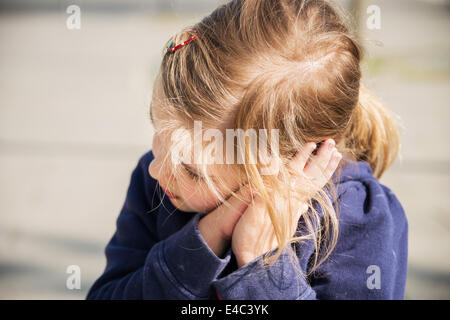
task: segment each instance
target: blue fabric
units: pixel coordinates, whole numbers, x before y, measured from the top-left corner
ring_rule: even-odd
[[[219,297],[223,299],[403,299],[407,272],[407,244],[408,224],[403,208],[392,191],[374,178],[371,168],[366,162],[351,162],[345,165],[339,177],[336,172],[333,178],[337,185],[340,228],[337,246],[327,260],[313,273],[303,277],[309,270],[315,247],[309,242],[285,250],[273,265],[262,267],[262,255],[239,269],[230,247],[224,258],[217,257],[207,245],[198,230],[198,221],[205,213],[190,213],[177,210],[166,196],[161,200],[163,192],[148,172],[148,167],[154,156],[150,150],[141,157],[132,174],[126,200],[117,220],[117,229],[105,249],[107,263],[104,272],[94,283],[87,294],[87,299],[215,299]]]

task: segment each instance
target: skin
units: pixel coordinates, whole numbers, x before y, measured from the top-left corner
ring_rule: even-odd
[[[232,249],[236,256],[238,268],[250,262],[266,252],[279,247],[276,239],[270,243],[267,240],[261,248],[258,247],[259,235],[264,234],[273,234],[273,227],[268,213],[261,197],[256,195],[240,217],[233,229],[232,236]],[[314,190],[308,190],[311,192],[322,188],[332,176],[343,156],[336,149],[334,140],[328,139],[325,144],[320,147],[316,157],[313,157],[311,162],[308,162],[308,157],[316,147],[316,143],[308,143],[305,149],[298,152],[289,165],[293,168],[298,175],[291,179],[298,190],[306,184],[306,179],[313,179],[314,183]],[[301,213],[308,209],[307,203],[307,199],[296,201],[296,209],[297,214],[291,227],[291,236],[295,235]],[[287,201],[287,199],[281,199],[278,201]]]
[[[276,241],[264,245],[260,250],[256,250],[258,236],[263,232],[268,235],[273,231],[271,222],[261,197],[251,190],[247,184],[239,188],[236,179],[231,179],[229,173],[222,171],[217,167],[213,169],[216,176],[222,176],[223,180],[228,182],[228,188],[234,190],[238,187],[236,194],[225,196],[230,207],[221,203],[214,193],[208,189],[204,182],[195,180],[186,173],[181,173],[175,178],[170,170],[169,166],[165,167],[161,160],[165,158],[161,153],[158,136],[154,137],[153,147],[154,159],[149,166],[149,174],[170,192],[178,196],[178,198],[170,200],[175,207],[182,211],[189,212],[208,212],[199,222],[198,229],[206,242],[211,249],[218,257],[222,257],[230,243],[237,260],[238,267],[245,265],[262,254],[277,247]],[[325,185],[336,169],[342,156],[334,147],[335,143],[332,139],[328,139],[319,149],[316,156],[312,156],[311,161],[307,162],[309,156],[316,147],[315,143],[310,143],[291,160],[291,166],[299,174],[293,179],[298,188],[302,187],[304,179],[315,179],[317,190]],[[306,200],[298,202],[298,209],[305,208]],[[292,227],[292,235],[294,234],[298,223],[299,215]]]
[[[178,196],[178,198],[170,198],[171,201],[179,210],[187,212],[209,212],[218,206],[220,203],[216,195],[208,188],[203,180],[197,180],[192,178],[187,170],[180,166],[177,174],[175,174],[170,158],[167,154],[170,153],[165,142],[168,137],[163,137],[156,133],[153,138],[152,149],[155,158],[149,166],[149,174],[158,181],[163,188]],[[207,171],[210,176],[226,177],[227,184],[219,184],[217,188],[220,194],[226,199],[229,195],[229,190],[236,191],[242,184],[232,171],[231,166],[221,165],[208,165]],[[155,128],[158,129],[164,126],[163,120],[165,119],[164,108],[161,101],[163,101],[163,93],[160,74],[158,74],[154,84],[151,107],[152,122]],[[199,165],[191,164],[190,166],[195,168],[199,171]]]
[[[155,134],[153,139],[152,150],[154,155],[154,159],[149,166],[149,174],[158,181],[162,188],[177,196],[177,198],[169,198],[173,205],[183,212],[209,212],[216,208],[221,202],[217,197],[207,186],[205,180],[198,180],[189,175],[188,170],[181,166],[176,174],[169,158],[165,161],[164,160],[168,151],[161,148],[161,141],[159,136]],[[239,189],[240,184],[238,179],[231,173],[229,168],[225,166],[215,165],[216,166],[208,165],[208,173],[216,177],[220,177],[228,183],[218,185],[217,188],[220,194],[225,198],[229,197],[228,190],[235,190]],[[200,166],[191,163],[190,166],[200,171]]]
[[[260,196],[246,184],[242,185],[230,170],[229,166],[217,164],[207,165],[209,174],[222,178],[224,182],[218,186],[219,193],[225,198],[229,206],[222,203],[213,192],[209,189],[204,181],[193,178],[183,166],[175,175],[170,158],[166,158],[168,150],[164,149],[161,136],[154,134],[152,150],[155,158],[150,164],[148,169],[149,173],[163,188],[178,197],[169,199],[175,207],[184,212],[206,212],[207,214],[199,221],[198,230],[210,248],[218,257],[222,257],[230,243],[237,260],[238,267],[245,265],[264,253],[277,247],[277,242],[266,243],[258,248],[257,243],[260,233],[269,234],[273,232],[271,221]],[[317,190],[323,187],[337,168],[342,156],[335,148],[335,143],[333,139],[327,139],[320,147],[315,156],[310,156],[316,146],[314,142],[307,143],[303,149],[298,152],[291,161],[290,166],[298,174],[290,179],[300,191],[306,184],[304,179],[312,179]],[[307,209],[307,199],[296,201],[298,216],[293,219],[295,223],[291,226],[293,236],[295,232],[301,212]],[[151,107],[155,116],[154,125],[158,126],[156,119],[161,117],[156,108]],[[189,165],[200,172],[200,167],[194,163]],[[158,89],[154,93],[154,99],[160,93]],[[236,195],[230,194],[229,190],[234,190]],[[285,201],[288,199],[280,199],[277,201]]]

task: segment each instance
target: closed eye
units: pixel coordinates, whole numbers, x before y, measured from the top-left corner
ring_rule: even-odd
[[[203,178],[197,174],[189,170],[188,167],[184,167],[186,171],[191,178],[196,181],[201,181]]]

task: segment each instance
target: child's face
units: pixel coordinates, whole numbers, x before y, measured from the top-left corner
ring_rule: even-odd
[[[208,212],[214,209],[220,204],[220,200],[208,187],[204,179],[200,176],[194,176],[194,169],[199,174],[201,171],[197,164],[187,164],[187,166],[180,164],[175,176],[170,156],[167,157],[168,150],[162,145],[158,134],[154,134],[152,150],[155,159],[150,164],[148,169],[150,175],[159,182],[160,186],[164,189],[167,196],[175,207],[182,211],[191,212]],[[207,165],[207,173],[215,179],[221,178],[226,184],[221,184],[215,186],[225,200],[229,195],[229,190],[237,191],[240,185],[234,174],[231,172],[229,167],[218,164]]]
[[[155,159],[150,163],[148,170],[150,175],[159,182],[160,186],[164,189],[167,196],[175,207],[182,211],[191,212],[209,212],[220,204],[220,200],[209,188],[203,177],[196,177],[192,171],[201,172],[198,164],[187,164],[188,168],[184,165],[180,164],[175,173],[171,161],[170,151],[164,143],[160,143],[163,139],[156,132],[153,139],[152,151]],[[237,175],[232,172],[230,167],[225,165],[215,164],[206,166],[208,174],[218,180],[222,179],[225,183],[219,183],[216,188],[223,198],[227,198],[230,194],[230,190],[237,191],[240,185],[239,181],[234,177]],[[151,110],[152,120],[155,127],[163,126],[163,124],[158,122],[165,117],[161,101],[163,96],[162,84],[160,74],[158,74],[154,84]]]
[[[164,189],[167,197],[171,200],[172,204],[180,210],[190,212],[209,212],[220,204],[219,198],[211,191],[203,177],[196,177],[192,171],[201,172],[198,164],[187,164],[188,168],[184,165],[180,164],[175,173],[171,161],[170,151],[167,147],[165,143],[160,143],[163,139],[156,132],[153,139],[152,151],[155,159],[150,163],[148,170],[150,175],[159,182],[160,186]],[[223,182],[216,185],[216,189],[225,200],[230,194],[230,190],[237,191],[240,185],[234,173],[228,165],[213,164],[206,165],[208,174],[218,180]],[[163,93],[161,78],[159,73],[154,83],[151,110],[152,121],[156,129],[165,126],[160,121],[165,117],[162,99]]]

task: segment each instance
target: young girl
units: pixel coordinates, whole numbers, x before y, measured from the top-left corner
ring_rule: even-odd
[[[397,157],[399,145],[394,117],[361,82],[362,49],[333,7],[324,0],[234,0],[222,5],[200,22],[169,40],[154,87],[150,113],[155,130],[152,150],[142,156],[133,172],[125,203],[117,220],[117,229],[105,250],[107,264],[103,274],[90,289],[87,299],[403,299],[407,268],[407,222],[403,208],[394,194],[377,180]],[[272,174],[264,174],[267,164],[251,151],[244,138],[223,151],[216,140],[227,135],[230,129],[268,129],[270,138],[277,136],[277,144],[270,144],[268,152],[277,170]],[[194,161],[179,161],[190,157],[174,157],[175,148],[193,156]],[[239,153],[244,161],[236,161],[233,156]],[[230,155],[233,161],[222,161]]]

